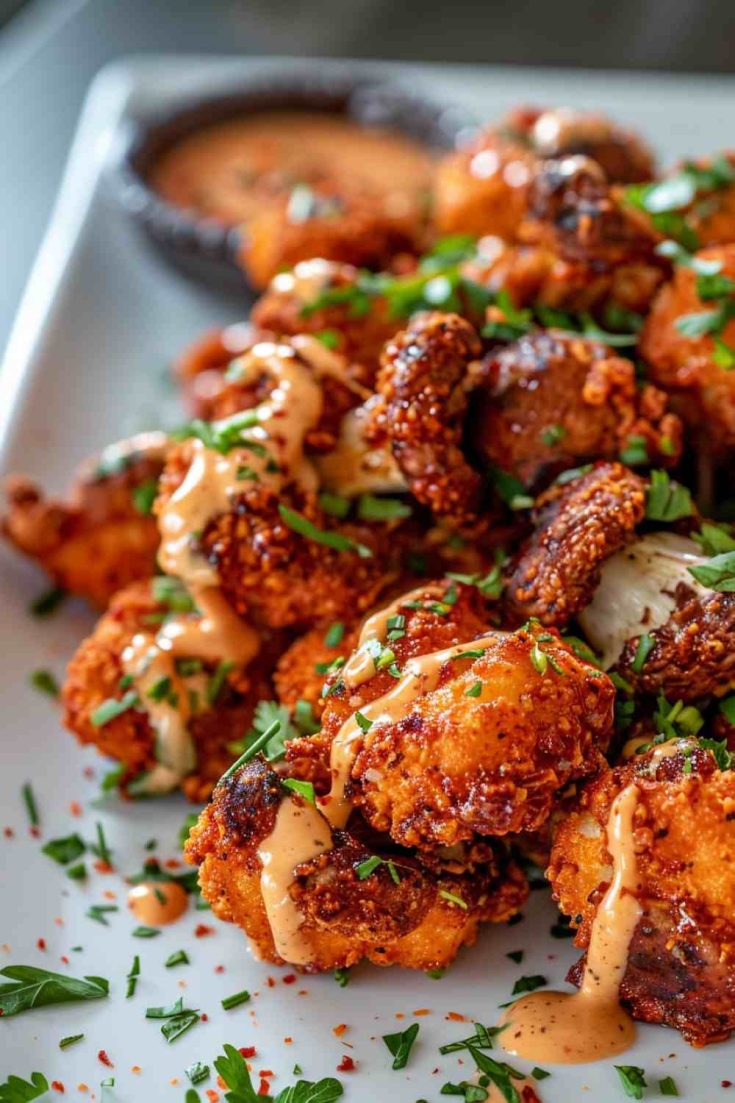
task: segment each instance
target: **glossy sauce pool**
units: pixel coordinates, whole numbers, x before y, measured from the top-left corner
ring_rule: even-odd
[[[149,172],[149,183],[169,203],[230,225],[246,224],[264,203],[289,196],[297,185],[308,185],[326,181],[349,184],[350,188],[384,197],[389,213],[400,216],[421,208],[430,185],[433,159],[427,147],[398,132],[365,127],[346,117],[325,112],[275,111],[242,116],[207,126],[184,137],[161,153]]]

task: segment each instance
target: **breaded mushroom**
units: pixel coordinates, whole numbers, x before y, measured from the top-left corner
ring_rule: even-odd
[[[282,776],[258,758],[222,780],[190,836],[185,852],[188,860],[199,865],[201,890],[219,918],[242,926],[260,958],[278,963],[289,962],[305,972],[319,972],[352,965],[365,958],[375,964],[427,970],[449,965],[461,947],[474,942],[480,922],[503,922],[518,910],[527,895],[526,881],[501,848],[486,851],[486,864],[451,873],[452,863],[430,869],[419,864],[410,853],[371,847],[349,832],[331,832],[317,810],[285,789]],[[285,864],[273,856],[283,854],[281,839],[289,838],[291,861]]]
[[[483,363],[483,383],[472,393],[471,436],[479,455],[532,490],[564,469],[596,459],[615,459],[633,446],[651,464],[666,466],[675,462],[681,454],[682,434],[680,419],[667,409],[667,394],[649,385],[638,389],[633,363],[596,341],[557,330],[531,332],[506,347],[493,350]]]
[[[83,641],[70,662],[62,694],[65,724],[81,743],[96,745],[100,752],[120,762],[119,787],[132,795],[149,794],[179,785],[190,800],[201,801],[207,798],[215,781],[233,760],[229,744],[240,739],[249,727],[257,700],[271,696],[268,674],[272,661],[267,644],[247,669],[218,673],[216,663],[187,660],[166,663],[162,675],[141,691],[136,688],[125,659],[148,645],[153,652],[157,632],[169,617],[182,614],[187,621],[199,619],[185,592],[166,578],[134,584],[117,595],[91,635]],[[171,736],[168,752],[162,738],[165,729]]]
[[[582,611],[591,600],[600,580],[602,565],[619,549],[634,539],[636,527],[644,517],[646,504],[644,480],[621,464],[600,462],[589,471],[562,485],[556,484],[538,498],[534,512],[535,532],[508,565],[504,599],[506,615],[511,623],[521,623],[531,616],[545,624],[562,627]]]
[[[240,263],[255,289],[264,290],[278,272],[315,257],[377,271],[389,268],[394,257],[400,254],[415,254],[421,251],[424,235],[422,219],[415,210],[393,213],[384,200],[376,196],[337,191],[328,186],[314,189],[308,202],[296,209],[292,202],[284,201],[266,205],[249,221],[240,254]]]
[[[651,380],[675,396],[678,411],[699,439],[700,446],[715,454],[735,448],[735,338],[735,316],[732,310],[735,299],[735,243],[700,250],[690,263],[677,265],[671,281],[662,288],[654,301],[641,335],[640,350],[649,368]]]
[[[577,806],[557,824],[548,873],[558,903],[577,929],[575,944],[586,949],[595,915],[612,875],[606,829],[613,801],[627,786],[635,786],[636,802],[633,820],[633,843],[638,887],[636,893],[641,913],[629,947],[627,965],[620,989],[621,1000],[636,1019],[673,1026],[691,1045],[700,1046],[727,1038],[735,1026],[734,984],[735,904],[735,772],[717,767],[727,761],[694,738],[669,742],[610,771],[583,787]],[[574,967],[570,979],[579,982],[582,966]]]
[[[7,510],[2,522],[3,534],[18,550],[36,561],[59,587],[104,608],[117,591],[132,582],[155,574],[159,537],[152,507],[169,442],[164,433],[146,433],[110,447],[98,459],[84,463],[66,501],[45,498],[41,490],[29,479],[19,476],[12,477],[6,482]]]
[[[460,150],[447,156],[438,166],[435,190],[435,220],[441,233],[467,233],[476,236],[492,235],[510,241],[514,240],[526,213],[532,179],[545,160],[581,155],[596,162],[609,182],[630,183],[651,179],[654,166],[650,151],[636,134],[619,126],[600,113],[562,107],[547,109],[523,107],[511,112],[497,124],[484,129]]]
[[[373,384],[383,346],[403,325],[401,318],[393,315],[385,299],[377,294],[367,295],[360,287],[360,272],[353,266],[317,258],[300,262],[291,271],[278,273],[253,307],[252,320],[257,326],[282,336],[311,334],[333,347],[347,359],[354,380],[370,388]]]
[[[474,328],[457,314],[429,312],[419,314],[384,349],[377,384],[379,399],[371,409],[367,437],[375,445],[389,445],[413,495],[436,514],[459,525],[475,520],[480,502],[481,478],[468,463],[460,447],[467,400],[466,388],[469,364],[480,355],[481,346]]]

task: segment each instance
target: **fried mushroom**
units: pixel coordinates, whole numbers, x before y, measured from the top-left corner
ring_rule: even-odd
[[[594,917],[612,876],[606,830],[613,799],[631,784],[637,791],[633,836],[641,914],[630,944],[627,965],[620,989],[621,1000],[636,1019],[673,1026],[691,1045],[700,1046],[727,1038],[735,1026],[735,1014],[732,996],[735,975],[732,948],[735,938],[735,880],[732,873],[735,850],[735,773],[719,769],[714,754],[693,739],[669,743],[642,755],[588,783],[582,790],[577,806],[557,824],[548,875],[557,901],[577,929],[575,944],[587,948]],[[571,972],[570,979],[579,984],[582,963]]]

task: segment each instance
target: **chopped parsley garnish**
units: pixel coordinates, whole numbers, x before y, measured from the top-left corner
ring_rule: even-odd
[[[673,1078],[669,1076],[658,1081],[659,1091],[662,1096],[677,1097],[680,1095],[676,1084]]]
[[[463,584],[476,587],[486,599],[495,599],[500,597],[503,588],[502,571],[502,565],[506,558],[505,552],[497,548],[495,552],[496,564],[487,574],[465,574],[454,572],[448,572],[447,577]]]
[[[473,698],[477,698],[481,696],[483,684],[480,680],[476,680],[465,692],[465,696]]]
[[[30,683],[33,688],[53,698],[58,698],[60,690],[58,682],[52,672],[46,669],[38,669],[30,675]]]
[[[473,1045],[469,1045],[468,1049],[479,1071],[495,1085],[507,1103],[520,1103],[520,1094],[511,1081],[515,1080],[524,1080],[523,1074],[505,1062],[497,1062],[487,1054],[482,1052]]]
[[[282,787],[294,793],[315,806],[316,804],[316,798],[313,783],[292,778],[286,778],[281,781]]]
[[[198,818],[197,813],[189,813],[186,817],[179,830],[178,837],[179,846],[183,848],[188,839],[191,830],[197,822]]]
[[[139,704],[141,700],[136,690],[128,690],[121,699],[108,698],[91,713],[90,720],[94,727],[102,727]]]
[[[102,977],[88,976],[81,979],[31,966],[13,965],[0,969],[0,976],[9,978],[6,983],[0,983],[0,1016],[9,1017],[40,1007],[70,1002],[93,1000],[107,997],[109,993],[109,982]]]
[[[648,464],[649,460],[646,437],[634,434],[628,437],[625,447],[620,452],[620,458],[621,462],[629,466],[642,466]]]
[[[463,910],[468,910],[469,905],[459,896],[447,890],[440,889],[438,895],[451,904],[460,908]]]
[[[405,629],[406,619],[403,614],[397,614],[388,618],[387,625],[387,641],[393,643],[404,637],[406,633]]]
[[[5,1082],[0,1085],[0,1100],[4,1103],[28,1103],[45,1095],[51,1090],[48,1081],[44,1075],[34,1070],[29,1081],[24,1080],[20,1077],[11,1074]]]
[[[445,968],[441,967],[440,968],[425,970],[425,975],[430,979],[434,980],[438,980],[442,979],[446,972]]]
[[[339,646],[344,636],[344,624],[340,622],[335,622],[329,626],[324,638],[324,644],[329,648],[334,648]]]
[[[206,695],[207,704],[211,707],[216,703],[224,687],[227,676],[234,668],[236,664],[232,661],[222,660],[218,664],[212,677],[207,684]]]
[[[382,1036],[385,1044],[393,1057],[392,1070],[400,1070],[406,1067],[412,1048],[419,1033],[419,1023],[413,1023],[404,1031]]]
[[[112,853],[107,843],[102,823],[96,822],[96,834],[97,838],[95,843],[90,843],[89,848],[98,858],[108,866],[112,866]]]
[[[258,1095],[253,1086],[246,1062],[241,1053],[232,1045],[224,1044],[224,1055],[217,1057],[214,1062],[215,1069],[229,1090],[226,1097],[230,1103],[261,1103],[263,1097]],[[343,1094],[343,1087],[335,1078],[326,1078],[316,1082],[299,1080],[294,1086],[283,1089],[279,1096],[281,1103],[332,1103]]]
[[[625,1066],[613,1066],[618,1074],[624,1092],[627,1097],[639,1100],[643,1099],[643,1090],[647,1085],[643,1069],[639,1067],[623,1065]]]
[[[158,604],[165,606],[171,613],[187,613],[195,611],[195,606],[191,596],[179,579],[169,576],[160,575],[154,577],[151,581],[151,593],[154,601]]]
[[[671,522],[691,515],[694,509],[690,493],[686,488],[671,480],[666,472],[659,470],[653,470],[650,474],[650,483],[647,491],[646,514],[646,519],[663,522]]]
[[[491,317],[481,330],[482,336],[503,341],[512,341],[528,333],[533,324],[533,312],[529,309],[522,309],[516,308],[507,290],[503,289],[497,292],[491,313]]]
[[[81,881],[87,877],[87,870],[85,864],[81,862],[69,866],[65,871],[67,877],[73,880]]]
[[[156,479],[150,479],[133,488],[131,492],[131,497],[135,508],[141,515],[150,515],[152,512],[153,504],[158,492],[158,484]]]
[[[110,926],[104,915],[111,913],[118,912],[120,908],[116,905],[91,905],[85,913],[87,917],[96,921],[105,926]]]
[[[479,1023],[474,1023],[475,1033],[467,1038],[441,1046],[439,1052],[443,1055],[467,1049],[471,1046],[481,1049],[493,1049],[493,1039],[507,1027],[501,1026],[487,1027]]]
[[[316,339],[327,348],[331,350],[335,350],[339,348],[341,340],[340,334],[337,330],[331,329],[325,329],[312,334]]]
[[[250,991],[243,990],[221,1000],[221,1005],[224,1010],[231,1010],[249,1001],[251,997]]]
[[[486,648],[480,648],[478,649],[471,649],[465,650],[451,657],[452,661],[456,661],[468,659],[474,659],[482,657],[486,652]]]
[[[565,939],[574,937],[575,932],[570,925],[570,917],[560,914],[555,923],[549,928],[549,932],[552,937],[559,939]]]
[[[411,516],[413,510],[407,503],[399,499],[364,494],[358,499],[357,512],[359,519],[366,521],[382,521],[399,520]]]
[[[85,1038],[85,1034],[82,1033],[74,1035],[63,1037],[59,1042],[59,1048],[63,1050],[68,1048]]]
[[[657,699],[657,706],[652,717],[657,731],[666,740],[697,735],[704,723],[704,718],[697,708],[693,706],[685,706],[683,701],[679,700],[672,705],[661,693]]]
[[[548,983],[547,978],[541,975],[521,976],[514,984],[511,994],[513,996],[532,992],[539,988],[546,986]]]
[[[341,987],[345,987],[349,984],[351,973],[350,969],[347,967],[341,967],[334,970],[333,975],[335,982]]]
[[[322,530],[301,514],[280,503],[278,507],[281,519],[292,530],[310,540],[338,551],[354,552],[361,558],[370,558],[373,554],[372,550],[365,545],[356,542],[340,532]]]
[[[192,1084],[199,1084],[209,1078],[210,1074],[210,1070],[209,1066],[200,1061],[196,1061],[185,1069],[186,1076]]]
[[[232,764],[222,776],[218,784],[232,776],[240,767],[249,761],[257,754],[269,745],[271,740],[278,734],[281,726],[280,721],[276,720],[264,731],[250,745]]]
[[[135,993],[137,985],[137,981],[140,974],[140,960],[138,955],[135,955],[129,973],[127,974],[126,999],[131,998]]]
[[[30,782],[27,782],[22,785],[21,792],[29,822],[32,827],[39,827],[40,821],[37,806],[33,790]]]
[[[133,937],[142,938],[153,938],[158,936],[162,933],[160,929],[155,927],[141,925],[134,928],[131,933]]]
[[[540,434],[542,442],[548,447],[553,447],[559,444],[567,433],[562,425],[558,424],[553,424],[543,429]]]
[[[540,1081],[550,1077],[551,1073],[537,1066],[531,1070],[531,1075],[535,1080]]]
[[[649,634],[642,634],[639,638],[633,660],[631,664],[631,669],[636,673],[640,673],[650,652],[655,646],[655,638]]]
[[[41,848],[43,853],[59,864],[64,865],[77,859],[86,852],[86,844],[77,833],[71,835],[50,840]]]
[[[190,960],[186,951],[182,949],[171,953],[164,963],[166,968],[170,968],[182,964],[189,964]]]
[[[302,735],[306,736],[315,734],[320,731],[321,725],[315,718],[311,702],[303,699],[298,699],[294,705],[293,718],[293,723]]]
[[[241,742],[230,744],[229,749],[234,753],[252,750],[257,743],[257,748],[253,753],[262,752],[267,761],[272,762],[281,759],[285,753],[285,743],[299,735],[300,731],[292,724],[288,709],[276,701],[261,700],[255,708],[251,729]],[[267,739],[263,740],[264,735],[268,731],[272,732]]]
[[[53,587],[45,592],[31,603],[29,607],[29,612],[34,616],[40,618],[45,618],[55,613],[68,596],[67,591],[59,587]]]
[[[163,1007],[151,1007],[146,1009],[145,1018],[166,1020],[161,1027],[161,1031],[167,1042],[171,1043],[197,1023],[200,1018],[198,1011],[183,1008],[183,998],[179,997],[172,1005]]]
[[[238,412],[227,418],[213,422],[207,422],[196,418],[170,435],[177,441],[192,438],[199,439],[206,448],[226,454],[233,449],[242,446],[246,442],[242,434],[258,425],[260,418],[259,412],[257,408]]]
[[[351,505],[351,501],[346,497],[330,492],[322,491],[318,496],[318,502],[324,512],[339,519],[345,519],[350,511]]]
[[[506,953],[506,957],[507,957],[511,960],[517,964],[520,964],[524,958],[525,952],[524,950],[518,950]]]
[[[355,873],[360,881],[367,879],[370,876],[380,867],[384,865],[394,883],[399,884],[401,880],[396,864],[390,859],[384,859],[376,855],[374,855],[355,866]]]
[[[731,694],[719,701],[719,711],[729,723],[735,725],[735,694]]]
[[[360,729],[366,734],[372,726],[373,722],[358,710],[354,713],[354,718]]]
[[[707,588],[720,592],[735,592],[735,551],[728,551],[717,555],[698,565],[687,567],[688,572],[700,583]]]
[[[694,535],[694,539],[700,544],[704,553],[709,556],[714,556],[731,551],[735,551],[735,540],[729,530],[729,526],[720,525],[707,522],[703,522],[699,533]]]
[[[514,476],[496,467],[492,467],[489,473],[491,480],[498,495],[505,504],[513,511],[523,510],[533,507],[534,499],[527,492],[526,488],[522,482]]]

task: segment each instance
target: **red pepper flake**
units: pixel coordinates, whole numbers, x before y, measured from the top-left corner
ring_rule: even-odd
[[[458,1022],[463,1022],[467,1021],[466,1016],[456,1012],[449,1012],[445,1017],[447,1021]]]
[[[395,1013],[395,1017],[396,1019],[401,1020],[405,1019],[405,1014],[403,1013]]]
[[[294,984],[298,977],[294,974],[288,974],[283,977],[282,980],[284,984],[289,985]]]
[[[165,868],[171,870],[176,870],[180,868],[182,864],[179,860],[175,859],[169,859],[164,862]]]
[[[175,1077],[171,1078],[170,1083],[173,1086],[177,1086],[179,1083],[179,1079],[178,1077]]]
[[[732,1086],[732,1082],[729,1080],[722,1080],[721,1083],[721,1087],[724,1088],[728,1088]]]
[[[132,1067],[131,1065],[131,1071],[135,1074],[139,1074],[143,1071],[142,1070],[141,1066],[137,1065],[133,1065]]]
[[[225,972],[225,966],[220,964],[215,967],[214,972],[217,974],[221,974]]]
[[[273,1071],[268,1069],[266,1069],[261,1071],[258,1075],[262,1078],[271,1078],[275,1075]]]
[[[37,943],[37,948],[42,951],[46,951],[46,942],[44,938],[38,938]]]
[[[301,989],[296,993],[300,996],[306,996],[310,993],[305,989]]]
[[[70,964],[70,959],[65,955],[61,955],[60,959],[63,964],[68,965]]]
[[[219,1096],[218,1092],[212,1089],[206,1089],[206,1095],[209,1103],[218,1103],[220,1097]]]
[[[59,927],[63,927],[64,925],[64,921],[62,917],[55,917],[54,920],[55,925]]]
[[[198,938],[208,937],[214,933],[214,927],[201,923],[196,926],[194,932],[194,936]]]
[[[30,835],[34,838],[40,838],[41,833],[39,826],[30,826],[29,831]]]
[[[270,1085],[267,1079],[261,1078],[257,1095],[262,1096],[268,1096],[270,1093]]]
[[[344,1055],[336,1068],[336,1071],[341,1072],[350,1072],[356,1070],[356,1062],[348,1055]]]
[[[77,1087],[77,1091],[84,1093],[88,1092],[89,1089],[87,1084],[83,1082],[81,1082]]]
[[[98,859],[92,864],[95,871],[101,874],[108,874],[114,871],[110,863],[102,859]]]
[[[15,834],[12,828],[8,826],[6,826],[3,831],[5,837],[9,839],[14,838]]]
[[[200,1021],[204,1022],[208,1022],[209,1021],[207,1013],[201,1013],[200,1017]]]
[[[55,1080],[51,1082],[51,1088],[61,1094],[65,1094],[65,1089],[63,1083],[59,1081]]]
[[[78,817],[82,816],[82,805],[77,801],[72,801],[69,805],[69,811],[71,815]]]
[[[117,893],[108,889],[103,891],[103,897],[108,900],[113,901],[117,899]]]
[[[290,1036],[286,1036],[283,1040],[284,1044],[289,1045],[293,1044],[293,1038]]]
[[[420,1008],[422,1009],[417,1009],[413,1011],[413,1016],[418,1017],[425,1016],[431,1014],[430,1009],[424,1008]]]
[[[342,1023],[334,1027],[332,1031],[336,1037],[341,1037],[346,1031],[348,1029],[347,1024]]]
[[[257,1051],[255,1046],[250,1046],[246,1047],[240,1047],[239,1052],[243,1058],[249,1059],[254,1057]]]
[[[110,1068],[114,1067],[113,1063],[110,1059],[107,1053],[103,1048],[98,1053],[98,1058],[101,1063]]]
[[[270,976],[266,978],[266,983],[269,988],[271,988],[275,987],[276,983],[276,982],[274,978]]]

